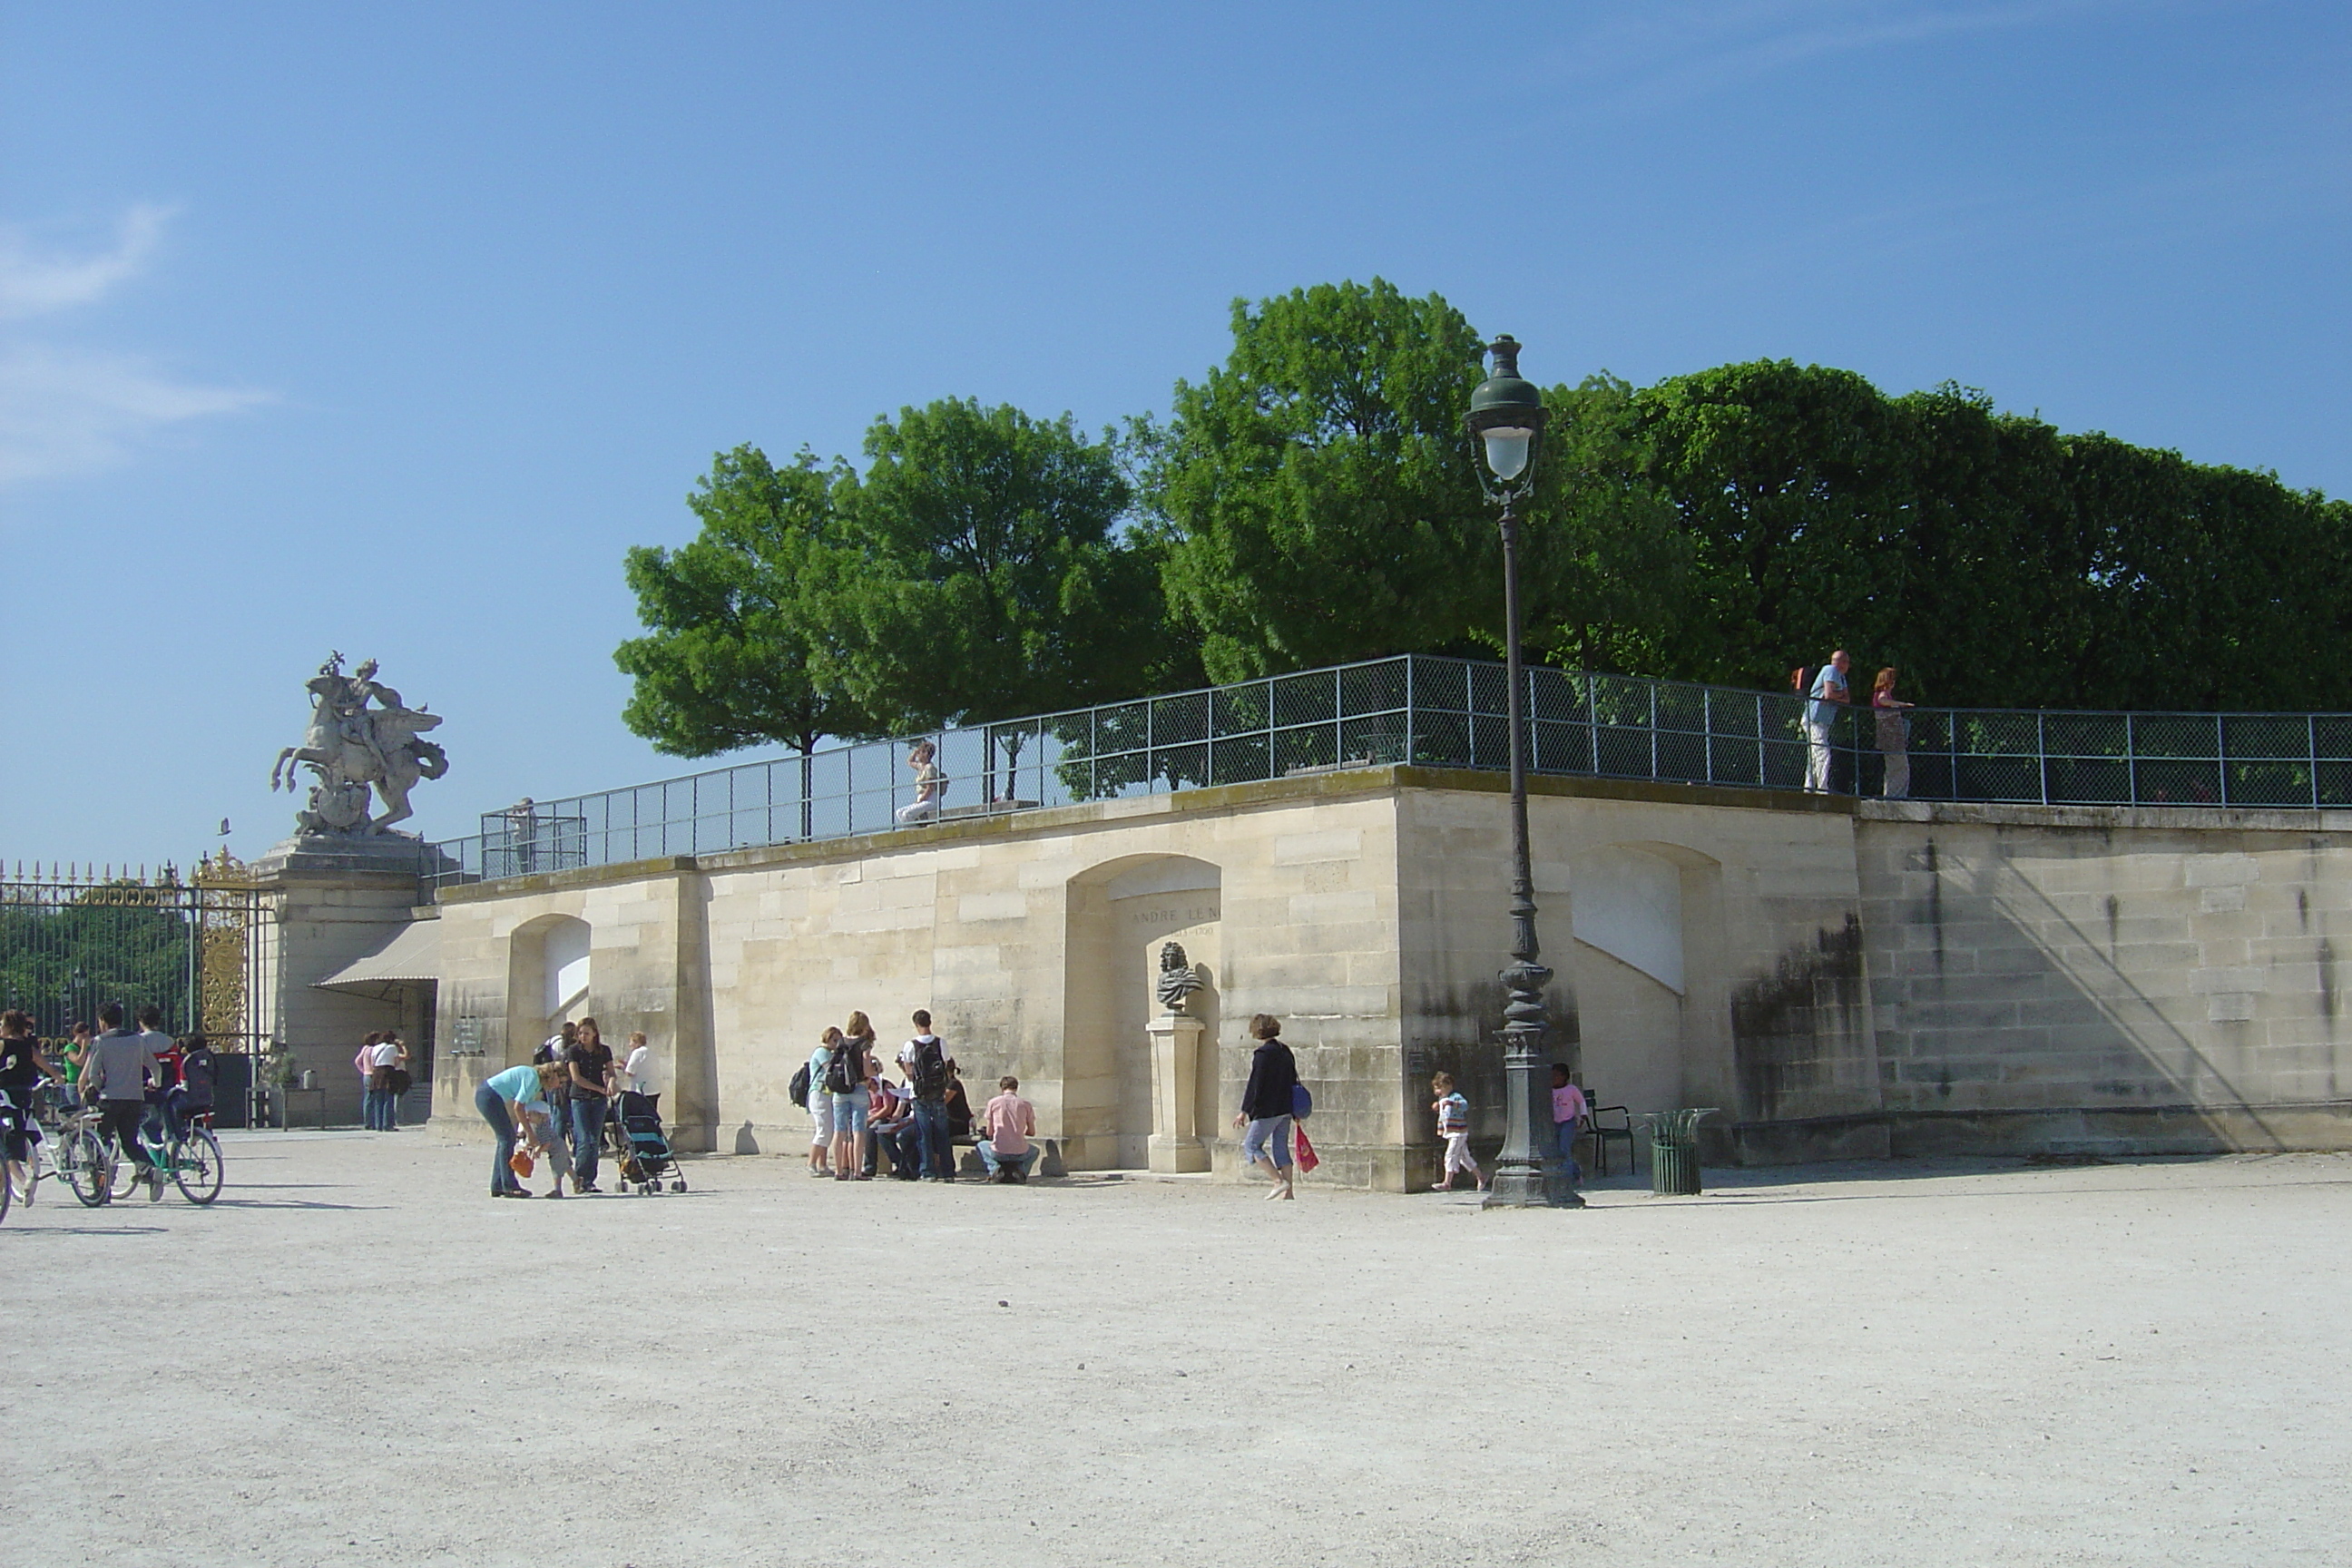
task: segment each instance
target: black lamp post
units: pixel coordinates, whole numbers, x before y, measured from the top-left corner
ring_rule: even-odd
[[[1542,1041],[1549,1024],[1541,990],[1553,973],[1542,964],[1535,924],[1526,783],[1526,685],[1521,656],[1522,618],[1518,580],[1518,504],[1532,489],[1547,410],[1537,387],[1518,374],[1519,343],[1506,334],[1490,344],[1495,371],[1472,394],[1468,427],[1483,447],[1479,480],[1488,500],[1498,504],[1504,564],[1512,846],[1512,964],[1500,973],[1509,994],[1505,1027],[1507,1130],[1485,1207],[1584,1206],[1567,1176],[1551,1156],[1549,1084]]]

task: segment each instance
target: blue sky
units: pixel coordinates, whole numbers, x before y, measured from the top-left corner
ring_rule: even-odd
[[[1775,0],[1735,4],[1087,5],[60,5],[0,2],[0,858],[190,859],[228,816],[239,854],[258,854],[291,823],[265,777],[307,716],[300,683],[331,648],[377,658],[408,700],[444,713],[453,773],[418,790],[419,826],[449,837],[497,805],[688,771],[625,732],[611,647],[635,629],[621,553],[691,532],[682,497],[719,447],[849,451],[877,412],[961,394],[1099,424],[1168,405],[1171,383],[1223,357],[1230,300],[1377,273],[1525,340],[1530,374],[1567,381],[1603,367],[1637,381],[1761,355],[1853,367],[1895,392],[1957,379],[2020,411],[2351,495],[2352,10],[2325,4]]]

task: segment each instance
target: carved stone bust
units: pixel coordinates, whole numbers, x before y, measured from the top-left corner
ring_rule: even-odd
[[[1171,941],[1162,944],[1160,955],[1160,973],[1156,988],[1158,1000],[1172,1013],[1182,1013],[1188,997],[1202,989],[1202,982],[1189,963],[1185,951],[1180,943]]]

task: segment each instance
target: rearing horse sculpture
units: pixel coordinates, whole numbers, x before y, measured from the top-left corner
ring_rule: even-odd
[[[283,749],[272,769],[271,786],[298,789],[297,765],[308,765],[317,775],[308,809],[298,813],[298,824],[305,833],[373,836],[413,815],[407,795],[418,780],[441,778],[447,771],[446,754],[439,745],[418,738],[420,732],[439,726],[442,717],[404,706],[397,692],[374,681],[375,662],[367,660],[349,678],[341,672],[341,656],[337,652],[306,685],[315,699],[310,724],[301,745]],[[380,816],[372,816],[367,806],[371,786],[385,809]]]

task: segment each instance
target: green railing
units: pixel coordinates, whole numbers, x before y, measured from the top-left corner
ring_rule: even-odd
[[[907,740],[841,746],[484,815],[480,834],[444,843],[436,884],[848,836],[930,822],[1394,763],[1496,771],[1507,766],[1507,673],[1500,664],[1424,656],[1404,656],[1026,719],[948,729],[931,737],[950,783],[940,802],[918,803]],[[1907,715],[1912,798],[2046,804],[2315,807],[2352,805],[2352,715],[2046,712],[1920,708]],[[1802,699],[1790,694],[1538,668],[1527,671],[1530,765],[1536,772],[1790,791],[1804,789],[1812,752]],[[1880,794],[1886,775],[1875,715],[1858,708],[1835,714],[1822,762],[1831,793]]]

